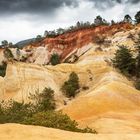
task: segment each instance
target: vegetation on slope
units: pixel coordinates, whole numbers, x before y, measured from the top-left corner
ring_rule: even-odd
[[[18,123],[30,125],[37,125],[41,126],[48,127],[56,128],[70,131],[88,133],[97,133],[96,131],[89,128],[82,129],[78,128],[78,124],[73,120],[70,119],[70,117],[60,111],[56,111],[54,110],[56,106],[54,96],[54,91],[50,88],[45,88],[40,94],[37,90],[35,95],[31,95],[31,99],[33,100],[33,103],[23,104],[25,103],[20,103],[10,100],[12,101],[6,102],[2,102],[0,106],[0,123]]]
[[[115,56],[113,60],[113,65],[120,70],[123,74],[128,75],[134,75],[135,71],[135,60],[132,55],[131,53],[131,49],[130,51],[126,46],[119,46],[119,48],[115,54]]]
[[[51,55],[50,61],[52,65],[55,65],[60,64],[60,56],[56,53],[55,53]]]
[[[93,23],[87,22],[89,21],[85,22],[79,22],[79,20],[76,24],[76,25],[68,27],[67,29],[59,28],[55,30],[51,31],[47,31],[47,29],[44,33],[44,36],[38,35],[37,34],[36,38],[30,39],[23,41],[20,42],[14,45],[10,42],[9,44],[7,40],[3,40],[1,43],[3,48],[6,47],[18,47],[22,48],[27,45],[31,44],[40,43],[43,39],[47,37],[48,38],[54,38],[60,35],[67,33],[74,32],[79,30],[86,29],[94,28],[98,26],[104,25],[108,25],[106,26],[117,24],[116,22],[112,20],[110,23],[104,19],[99,15],[97,16],[95,17],[97,18],[95,18]],[[125,18],[121,20],[120,23],[130,23],[132,24],[134,20],[134,24],[139,24],[140,22],[140,11],[138,11],[135,16],[135,20],[132,19],[130,15],[128,15],[128,14],[123,17]]]
[[[129,47],[124,46],[120,46],[116,53],[115,52],[115,56],[113,60],[112,60],[114,67],[119,69],[123,74],[130,77],[135,81],[135,85],[137,89],[140,89],[140,35],[139,33],[139,37],[137,41],[136,42],[135,48],[136,52],[135,54],[129,49],[127,48]]]
[[[4,57],[9,61],[11,61],[15,58],[14,57],[10,49],[9,48],[5,48],[4,52],[2,53],[4,53]]]
[[[76,93],[77,95],[77,91],[79,88],[79,79],[78,75],[74,72],[72,72],[69,76],[69,77],[68,81],[64,82],[64,84],[63,84],[61,89],[68,98],[73,97],[75,97]]]
[[[6,74],[6,70],[7,64],[5,62],[2,62],[1,66],[0,64],[0,76],[4,77]]]

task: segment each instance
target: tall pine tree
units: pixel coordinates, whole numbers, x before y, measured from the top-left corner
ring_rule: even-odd
[[[120,46],[116,53],[115,52],[115,56],[113,60],[112,59],[114,67],[118,68],[123,74],[130,75],[134,75],[135,73],[135,60],[132,55],[130,50],[125,46]]]

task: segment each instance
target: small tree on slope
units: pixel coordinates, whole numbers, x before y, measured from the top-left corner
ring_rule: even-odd
[[[134,75],[135,73],[135,60],[132,56],[131,51],[129,49],[128,50],[126,46],[120,46],[116,53],[115,52],[115,56],[113,60],[112,59],[114,67],[118,68],[123,74],[130,75]]]
[[[79,88],[79,79],[76,73],[74,72],[72,72],[69,77],[68,81],[65,82],[62,87],[62,91],[64,92],[67,97],[75,97],[76,93],[76,92]]]
[[[52,65],[56,65],[60,63],[60,56],[56,53],[52,54],[52,55],[50,59],[50,61]]]

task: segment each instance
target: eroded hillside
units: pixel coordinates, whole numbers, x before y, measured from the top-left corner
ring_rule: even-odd
[[[118,44],[124,44],[133,49],[134,42],[140,30],[140,26],[134,26],[127,24],[120,24],[122,25],[107,26],[99,27],[91,30],[89,29],[75,32],[59,36],[56,38],[43,40],[40,44],[36,44],[31,46],[28,46],[21,50],[21,54],[28,55],[26,62],[30,62],[31,63],[15,62],[9,62],[7,67],[6,74],[5,78],[0,78],[1,89],[0,90],[0,95],[1,99],[8,99],[12,98],[18,101],[23,101],[28,102],[30,93],[34,94],[37,89],[41,90],[45,87],[51,87],[55,92],[55,97],[57,104],[57,110],[61,110],[69,115],[73,119],[79,122],[79,126],[82,127],[89,126],[96,129],[100,133],[140,133],[140,91],[136,90],[132,82],[112,67],[110,59],[114,56],[114,52],[118,49]],[[60,90],[63,84],[68,78],[69,74],[73,71],[78,74],[79,79],[80,83],[80,88],[79,93],[74,99],[70,100],[64,96],[61,90]],[[74,63],[70,64],[63,63],[55,66],[47,65],[36,65],[39,64],[45,64],[49,63],[50,55],[55,52],[61,55],[61,60],[62,62],[66,60]],[[105,35],[105,43],[100,44],[94,40],[98,34],[101,36]],[[16,59],[16,49],[11,49],[15,57]],[[75,62],[73,61],[75,54],[79,59]],[[86,86],[89,89],[85,90],[82,88]],[[63,105],[65,101],[67,104]]]

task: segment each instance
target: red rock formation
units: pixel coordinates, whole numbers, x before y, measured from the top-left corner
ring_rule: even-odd
[[[125,23],[118,23],[120,24],[115,24],[111,26],[99,26],[97,27],[79,30],[68,33],[66,33],[62,35],[60,35],[54,38],[45,38],[42,42],[35,44],[32,46],[29,47],[37,47],[41,45],[43,46],[47,45],[49,51],[53,50],[52,49],[56,50],[61,51],[63,52],[61,56],[62,59],[66,57],[69,53],[73,51],[74,49],[79,48],[90,43],[91,42],[95,42],[97,35],[102,36],[100,35],[109,36],[113,34],[114,34],[119,31],[125,31],[131,29],[132,29],[133,26],[131,24]]]

